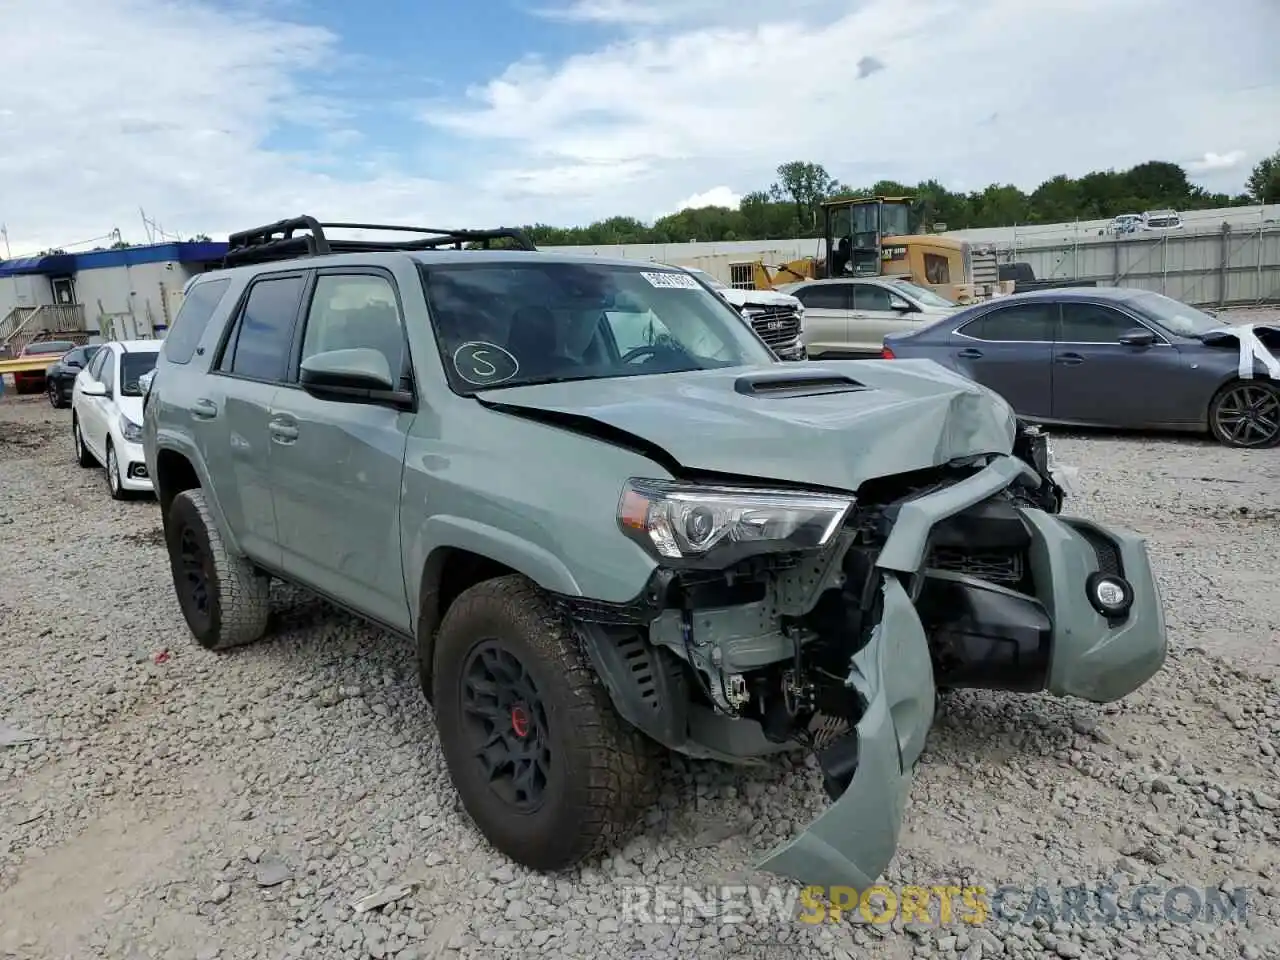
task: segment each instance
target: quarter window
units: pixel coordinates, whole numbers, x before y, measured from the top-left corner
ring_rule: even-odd
[[[168,333],[163,341],[163,349],[166,359],[171,363],[182,364],[189,362],[216,308],[230,284],[228,277],[194,284],[188,291]]]
[[[845,310],[850,308],[851,292],[848,284],[841,283],[817,284],[796,291],[795,295],[807,309],[830,309]]]
[[[1056,306],[1049,304],[1024,304],[1001,308],[987,313],[961,326],[957,332],[973,339],[994,342],[1051,342],[1053,338],[1053,323]]]
[[[1087,303],[1063,303],[1061,329],[1057,340],[1063,343],[1117,343],[1122,335],[1142,325],[1111,308]]]
[[[292,337],[304,282],[301,275],[263,279],[255,282],[250,289],[247,301],[221,359],[219,370],[237,375],[265,381],[284,381]]]
[[[373,274],[325,275],[318,276],[310,305],[303,340],[301,360],[317,353],[343,349],[368,348],[376,350],[384,356],[393,381],[405,373],[405,343],[395,290],[387,278]]]

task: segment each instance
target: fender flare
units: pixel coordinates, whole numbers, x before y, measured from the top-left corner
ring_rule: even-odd
[[[526,577],[548,593],[577,597],[583,595],[580,586],[564,563],[547,550],[525,539],[493,526],[458,516],[436,515],[426,519],[415,537],[422,554],[421,569],[411,609],[414,620],[414,635],[417,642],[420,676],[424,692],[430,700],[431,676],[434,659],[435,635],[444,614],[438,610],[439,586],[444,559],[450,550],[462,550],[487,559]]]

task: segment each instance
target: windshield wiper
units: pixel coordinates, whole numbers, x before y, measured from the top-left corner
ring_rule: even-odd
[[[506,382],[491,387],[483,388],[473,392],[476,393],[529,386],[589,380],[604,379],[599,373],[592,374],[566,375],[553,375],[522,379],[516,382]]]

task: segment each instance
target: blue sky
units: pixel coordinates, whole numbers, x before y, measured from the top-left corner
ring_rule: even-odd
[[[1280,62],[1273,53],[1280,15],[1277,0],[1237,0],[1216,6],[1193,0],[623,0],[73,0],[13,0],[0,6],[6,53],[0,84],[0,212],[14,255],[122,231],[127,240],[144,240],[138,207],[170,233],[215,235],[306,211],[321,217],[457,225],[540,222],[575,224],[621,212],[649,221],[690,201],[735,203],[742,193],[768,185],[778,164],[795,159],[819,161],[846,183],[935,178],[956,190],[1009,181],[1029,189],[1049,177],[1164,158],[1182,163],[1207,187],[1238,191],[1251,165],[1280,146]]]

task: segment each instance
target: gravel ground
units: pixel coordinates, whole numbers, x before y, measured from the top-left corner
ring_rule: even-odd
[[[417,682],[410,648],[294,592],[276,589],[277,629],[269,640],[226,656],[207,653],[191,642],[174,600],[154,501],[113,503],[100,472],[73,465],[66,412],[11,394],[0,402],[0,725],[34,735],[32,742],[0,746],[0,957],[461,958],[500,956],[779,957],[1275,957],[1280,949],[1280,595],[1274,585],[1280,452],[1239,452],[1184,438],[1059,435],[1057,456],[1079,469],[1071,511],[1125,525],[1150,537],[1176,648],[1161,678],[1126,701],[1104,707],[1047,698],[963,692],[947,696],[915,781],[899,851],[885,879],[891,885],[1019,887],[1009,902],[1021,911],[1034,887],[1115,884],[1123,899],[1148,882],[1154,907],[1171,886],[1246,891],[1246,919],[1092,924],[1055,911],[968,924],[934,911],[932,924],[870,923],[855,910],[840,922],[814,925],[766,918],[642,922],[621,913],[635,884],[768,883],[750,865],[825,806],[812,766],[785,760],[758,772],[673,760],[659,802],[623,850],[565,875],[549,878],[515,867],[487,848],[458,806]],[[362,913],[352,903],[373,893],[398,899]]]

